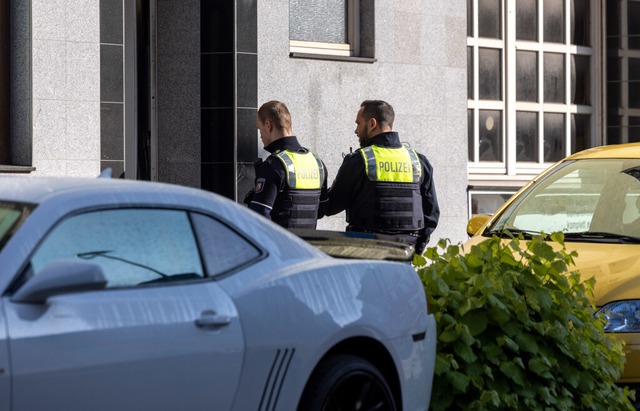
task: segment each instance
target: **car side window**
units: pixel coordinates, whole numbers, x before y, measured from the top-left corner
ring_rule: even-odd
[[[192,216],[194,227],[197,234],[201,249],[203,258],[208,274],[211,276],[219,275],[246,264],[259,257],[261,253],[258,249],[239,234],[224,224],[208,216],[195,213]]]
[[[31,265],[34,275],[51,262],[62,259],[80,259],[89,261],[101,266],[108,281],[107,287],[120,287],[182,280],[204,278],[204,273],[195,238],[187,212],[183,211],[162,209],[116,209],[89,212],[73,216],[62,221],[48,234],[31,259]]]

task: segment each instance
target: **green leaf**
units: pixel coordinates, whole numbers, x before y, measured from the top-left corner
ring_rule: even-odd
[[[486,330],[488,323],[487,312],[481,309],[477,309],[472,311],[469,311],[461,315],[460,321],[467,326],[468,329],[471,336],[475,336],[480,334]]]
[[[435,364],[435,374],[437,375],[441,375],[452,370],[452,368],[451,361],[444,356],[439,354],[440,355],[436,355]]]
[[[480,396],[480,400],[482,404],[488,404],[496,408],[498,408],[499,407],[501,403],[499,394],[494,390],[489,390],[491,391],[483,391]]]
[[[451,384],[455,390],[459,392],[464,393],[466,390],[471,380],[464,374],[460,372],[455,371],[447,374],[447,379]]]
[[[456,325],[453,325],[444,330],[438,337],[439,341],[446,343],[455,341],[460,337],[460,333],[457,328]]]
[[[514,352],[519,352],[519,345],[512,340],[512,339],[505,335],[506,336],[501,336],[497,338],[497,341],[500,346],[504,346]]]
[[[522,351],[528,352],[530,354],[537,354],[541,351],[538,347],[538,343],[536,342],[536,338],[530,335],[524,334],[517,334],[514,339]]]
[[[500,371],[506,376],[511,379],[516,383],[521,386],[525,386],[525,383],[522,370],[519,366],[512,362],[505,362],[500,365]]]
[[[545,359],[541,358],[534,358],[528,361],[528,368],[537,375],[545,378],[552,379],[553,377],[549,363]]]
[[[477,356],[474,353],[472,347],[459,341],[453,346],[454,350],[454,353],[461,359],[467,363],[473,363],[477,360]]]

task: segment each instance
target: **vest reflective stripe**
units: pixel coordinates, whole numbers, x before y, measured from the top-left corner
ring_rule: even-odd
[[[281,151],[273,154],[283,162],[287,173],[287,184],[292,189],[320,189],[324,181],[324,169],[320,160],[311,152],[302,153],[287,151]]]
[[[361,150],[365,163],[365,167],[367,175],[370,181],[404,183],[419,183],[421,175],[421,166],[417,155],[414,150],[405,147],[393,148],[387,148],[374,145],[362,148]]]

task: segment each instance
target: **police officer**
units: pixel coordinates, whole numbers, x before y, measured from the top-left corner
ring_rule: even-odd
[[[378,100],[367,100],[362,103],[357,115],[355,132],[359,140],[360,148],[352,153],[346,155],[326,198],[321,201],[319,216],[334,215],[346,209],[347,231],[371,232],[403,237],[415,246],[416,252],[421,255],[438,223],[440,213],[433,178],[433,169],[426,157],[401,144],[398,133],[393,131],[394,111],[391,105],[386,102]]]
[[[268,101],[259,108],[256,123],[265,150],[272,154],[263,161],[256,164],[255,186],[247,195],[244,202],[253,210],[286,228],[316,228],[320,195],[327,195],[327,170],[322,161],[313,153],[301,146],[292,132],[290,112],[284,103],[277,101]]]

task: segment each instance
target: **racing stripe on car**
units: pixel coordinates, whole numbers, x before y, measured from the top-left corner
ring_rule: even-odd
[[[259,407],[259,411],[266,411],[275,410],[282,386],[292,358],[295,352],[295,349],[285,348],[287,349],[278,349],[271,367],[262,395]]]

